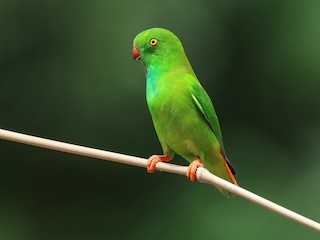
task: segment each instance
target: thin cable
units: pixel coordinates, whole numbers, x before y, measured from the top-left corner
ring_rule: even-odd
[[[127,155],[96,149],[77,145],[43,138],[28,135],[2,129],[0,129],[0,139],[16,142],[39,147],[53,150],[63,152],[106,160],[126,164],[145,168],[147,159]],[[279,205],[260,196],[238,186],[237,186],[214,175],[204,168],[199,168],[197,172],[197,180],[202,183],[205,183],[217,186],[257,204],[306,226],[313,229],[320,231],[320,224],[312,220]],[[167,163],[159,162],[156,166],[157,170],[181,175],[185,175],[187,171],[187,167],[185,167]]]

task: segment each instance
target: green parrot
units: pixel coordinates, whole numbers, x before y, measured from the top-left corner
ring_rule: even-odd
[[[204,167],[214,174],[224,179],[237,185],[236,179],[234,177],[235,171],[229,160],[226,158],[220,126],[215,110],[210,98],[198,80],[186,55],[181,42],[175,34],[168,30],[161,28],[152,28],[142,32],[136,36],[133,42],[132,56],[137,61],[141,61],[145,67],[146,81],[146,94],[147,104],[152,117],[153,123],[163,151],[163,155],[154,155],[149,158],[147,164],[147,172],[154,172],[157,162],[169,162],[174,157],[175,153],[187,160],[190,164],[186,175],[192,181],[196,181],[196,171],[198,167]],[[217,187],[228,198],[229,192]]]

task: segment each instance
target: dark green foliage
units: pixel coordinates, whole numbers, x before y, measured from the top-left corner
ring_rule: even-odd
[[[161,151],[145,101],[145,78],[142,66],[134,62],[131,57],[132,41],[136,34],[149,27],[165,27],[176,33],[183,43],[187,54],[201,83],[213,99],[223,132],[225,151],[237,170],[237,179],[242,186],[319,221],[320,182],[320,28],[319,1],[179,1],[13,1],[0,1],[0,106],[1,112],[0,127],[69,142],[145,157]],[[190,182],[185,178],[163,173],[148,175],[144,169],[55,152],[8,142],[0,141],[1,160],[0,175],[0,239],[12,240],[59,239],[178,239],[308,239],[318,239],[318,233],[239,198],[226,199],[212,187]],[[177,157],[175,163],[186,163]]]

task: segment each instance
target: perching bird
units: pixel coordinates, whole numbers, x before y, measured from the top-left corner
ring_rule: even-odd
[[[190,164],[186,175],[192,181],[196,181],[196,172],[198,167],[204,167],[214,174],[232,183],[237,184],[236,180],[234,177],[235,171],[228,159],[226,158],[221,131],[217,116],[213,105],[208,95],[198,80],[186,55],[182,44],[176,35],[168,30],[160,28],[154,28],[143,31],[134,38],[132,54],[136,61],[141,61],[145,67],[146,77],[146,96],[147,102],[152,118],[156,132],[163,150],[163,155],[154,155],[149,158],[147,164],[147,172],[154,172],[157,162],[168,162],[174,157],[175,153],[187,160]],[[225,196],[229,196],[228,192],[220,188],[218,188]]]

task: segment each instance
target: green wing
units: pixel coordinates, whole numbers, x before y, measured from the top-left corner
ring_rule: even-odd
[[[210,126],[213,131],[219,142],[224,155],[225,155],[225,151],[224,149],[222,135],[217,115],[216,114],[214,107],[210,98],[204,89],[200,84],[198,81],[195,86],[193,88],[192,97],[195,104],[202,114]]]
[[[220,145],[221,150],[224,156],[223,156],[227,163],[234,176],[235,174],[235,170],[230,161],[227,159],[223,143],[222,135],[217,115],[216,114],[214,107],[210,98],[204,89],[198,81],[193,87],[192,96],[193,100],[195,104],[202,114],[210,126],[214,133]]]

